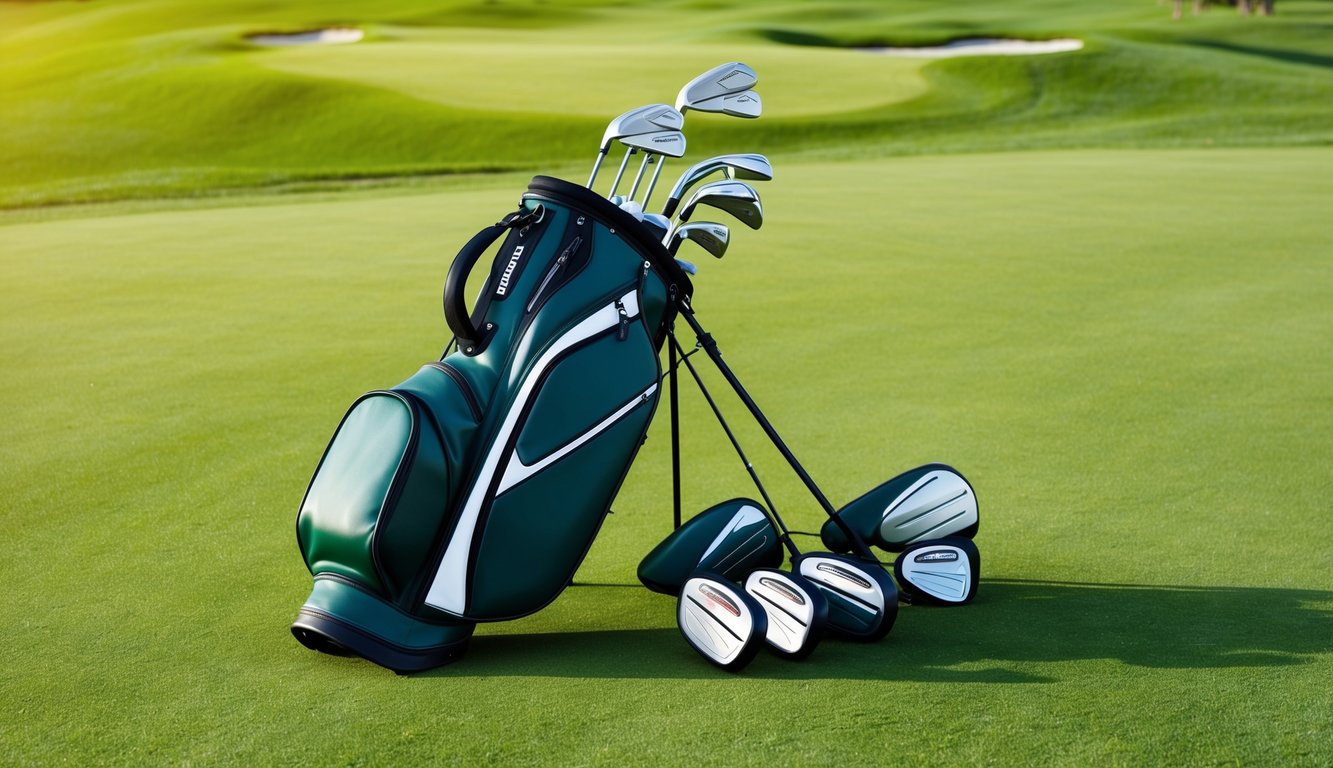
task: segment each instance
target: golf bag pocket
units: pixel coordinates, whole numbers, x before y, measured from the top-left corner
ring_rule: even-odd
[[[425,564],[431,544],[447,512],[465,444],[476,423],[463,395],[419,380],[423,375],[451,382],[448,375],[428,367],[396,390],[371,392],[357,400],[338,427],[312,479],[297,518],[298,543],[312,574],[332,573],[352,580],[396,603]],[[433,395],[431,404],[422,399],[424,395]],[[450,427],[441,432],[441,421]]]
[[[505,420],[480,459],[480,468],[458,503],[459,515],[424,603],[448,616],[474,621],[502,620],[526,615],[550,602],[567,584],[589,548],[643,438],[658,401],[660,368],[650,334],[641,319],[637,294],[632,287],[609,297],[555,339],[528,367]]]

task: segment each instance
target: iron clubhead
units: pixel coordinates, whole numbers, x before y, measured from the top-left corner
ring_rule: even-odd
[[[898,556],[894,566],[894,573],[901,590],[904,601],[913,604],[949,606],[965,605],[974,598],[978,587],[980,568],[979,550],[972,540],[959,537],[946,537],[941,539],[917,542],[910,545]]]
[[[890,575],[878,564],[844,555],[828,553],[808,553],[794,560],[794,571],[814,583],[823,592],[828,604],[828,626],[831,633],[855,640],[874,641],[884,637],[891,629],[897,614],[898,591]]]
[[[683,127],[684,117],[677,109],[665,104],[652,104],[632,109],[614,118],[608,125],[604,133],[590,177],[586,187],[592,188],[604,159],[615,140],[630,136],[666,131],[678,131]]]
[[[868,543],[894,553],[915,542],[955,535],[967,538],[975,536],[979,526],[979,513],[975,491],[958,471],[947,465],[935,463],[921,466],[898,475],[843,507],[837,514]],[[852,544],[832,519],[820,528],[824,546],[835,552],[849,552]]]
[[[729,228],[724,225],[713,222],[690,222],[671,231],[665,242],[668,252],[674,255],[678,250],[682,242],[687,239],[698,245],[716,258],[722,258],[725,254],[729,244]]]
[[[782,546],[775,527],[756,501],[740,498],[717,504],[691,518],[669,535],[642,559],[637,572],[639,580],[650,590],[665,594],[677,595],[691,573],[699,569],[709,570],[727,579],[740,581],[754,568],[779,565],[783,560]]]
[[[719,574],[697,570],[684,584],[679,599],[677,617],[679,629],[689,645],[709,662],[728,671],[738,671],[751,662],[764,641],[767,630],[766,613],[754,598]]]
[[[679,131],[683,128],[684,120],[683,116],[677,109],[665,104],[651,104],[630,110],[613,119],[607,126],[601,142],[600,149],[604,153],[608,150],[613,141],[624,137],[667,130]]]
[[[684,155],[686,150],[686,141],[683,133],[678,130],[662,130],[656,132],[632,135],[619,138],[619,142],[630,148],[673,157],[680,157]]]
[[[698,104],[708,104],[717,98],[751,90],[757,82],[757,75],[752,68],[740,62],[730,62],[715,67],[701,74],[689,82],[680,90],[674,107],[682,113],[691,109],[698,109]]]
[[[751,185],[737,181],[725,180],[712,182],[698,188],[680,210],[679,219],[682,223],[688,221],[699,205],[707,205],[723,211],[733,216],[752,229],[759,229],[763,222],[763,209],[757,192]]]
[[[762,101],[758,93],[752,90],[748,90],[737,93],[726,94],[693,103],[688,108],[696,111],[718,113],[750,119],[758,118],[762,113]]]
[[[795,660],[804,658],[812,652],[824,635],[828,620],[828,605],[822,591],[808,579],[796,574],[770,568],[762,568],[751,572],[744,582],[744,590],[759,602],[767,616],[767,630],[765,639],[771,651],[782,657]]]
[[[683,172],[672,189],[661,213],[669,217],[674,214],[685,191],[698,182],[719,170],[723,170],[728,179],[748,181],[767,181],[773,179],[773,169],[765,155],[754,153],[743,153],[716,156],[697,163]]]

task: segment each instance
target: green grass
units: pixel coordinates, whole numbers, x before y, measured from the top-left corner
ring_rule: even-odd
[[[524,620],[482,627],[462,662],[413,678],[305,651],[285,629],[310,586],[291,533],[294,511],[326,439],[356,394],[401,380],[445,341],[437,294],[452,249],[513,202],[511,181],[451,191],[67,218],[0,226],[4,422],[0,444],[1,519],[12,537],[0,600],[0,759],[7,763],[600,764],[1004,763],[1326,765],[1333,757],[1327,681],[1333,673],[1333,537],[1327,525],[1333,297],[1327,275],[1333,238],[1323,214],[1333,189],[1333,153],[1326,149],[1046,152],[787,164],[764,190],[769,222],[761,232],[740,231],[726,260],[703,262],[695,305],[737,371],[837,503],[913,464],[946,459],[967,473],[981,495],[984,580],[976,603],[961,610],[904,609],[892,634],[875,646],[828,642],[802,664],[762,656],[739,677],[712,671],[676,635],[672,601],[636,586],[634,566],[670,526],[666,424],[658,422],[577,582],[550,607]],[[747,492],[746,479],[696,397],[686,397],[687,510]],[[740,434],[794,526],[817,527],[821,515],[733,407]]]
[[[1286,0],[1276,18],[1244,19],[1222,10],[1172,23],[1168,9],[1143,0],[1108,0],[1094,5],[1050,0],[877,3],[628,2],[612,6],[513,2],[255,4],[236,0],[183,4],[153,0],[0,4],[0,208],[188,195],[311,181],[486,171],[582,168],[607,118],[635,104],[672,99],[682,75],[737,56],[759,67],[768,116],[755,126],[703,116],[691,120],[691,144],[704,155],[750,141],[786,154],[830,158],[1042,148],[1327,145],[1333,138],[1333,7],[1325,0]],[[989,58],[926,63],[873,56],[847,48],[884,43],[920,44],[983,35],[1039,37],[1074,35],[1088,42],[1085,52],[1013,60]],[[268,51],[246,43],[246,33],[349,23],[368,29],[363,44]]]
[[[1283,0],[1274,19],[1240,18],[1225,8],[1172,23],[1169,6],[1143,0],[741,2],[736,0],[306,2],[0,2],[0,521],[13,544],[0,566],[0,764],[941,764],[1327,765],[1333,762],[1333,534],[1327,526],[1333,410],[1333,227],[1333,2]],[[942,459],[962,469],[981,497],[983,580],[977,602],[961,610],[904,609],[891,635],[874,645],[827,642],[801,664],[763,656],[737,677],[707,667],[678,637],[672,601],[636,585],[635,565],[668,531],[670,467],[665,419],[656,424],[573,588],[531,618],[481,627],[462,662],[412,678],[307,651],[286,630],[311,586],[292,531],[296,508],[328,436],[357,394],[402,380],[445,343],[438,293],[455,249],[511,206],[532,171],[582,179],[607,118],[635,104],[671,99],[686,76],[736,57],[760,70],[763,120],[689,117],[690,161],[718,151],[764,151],[777,165],[761,232],[738,229],[726,260],[701,262],[695,306],[736,370],[836,504],[913,465]],[[749,492],[748,480],[698,397],[685,396],[686,510]],[[1088,48],[1072,55],[921,62],[874,57],[849,47],[933,43],[967,36],[1082,37]],[[734,425],[791,524],[809,531],[822,515],[734,406]],[[356,23],[369,37],[355,46],[269,51],[245,43],[246,33]]]

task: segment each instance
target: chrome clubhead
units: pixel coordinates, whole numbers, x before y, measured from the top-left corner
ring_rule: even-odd
[[[686,150],[686,141],[683,133],[678,130],[664,130],[651,133],[620,137],[617,141],[629,148],[622,161],[608,196],[614,195],[626,169],[630,157],[640,150],[673,157],[682,157]]]
[[[694,222],[682,225],[671,232],[664,242],[669,253],[675,254],[684,240],[691,240],[716,258],[722,258],[728,248],[729,240],[729,229],[724,225],[712,222]]]
[[[689,108],[696,111],[726,114],[726,115],[751,119],[759,117],[762,112],[762,101],[758,93],[752,90],[723,95],[690,104]]]
[[[695,164],[682,173],[672,190],[662,211],[662,215],[670,216],[674,214],[686,190],[713,173],[722,170],[731,179],[738,179],[748,181],[767,181],[773,178],[772,166],[763,154],[746,153],[748,154],[731,154],[716,156]]]
[[[821,640],[827,626],[828,614],[827,601],[820,589],[802,576],[775,569],[765,568],[752,571],[743,584],[745,591],[757,600],[766,613],[767,623],[766,642],[774,653],[785,658],[798,659],[808,656]]]
[[[689,645],[709,662],[728,671],[738,671],[752,661],[767,633],[767,614],[753,597],[719,575],[701,570],[692,575],[683,586],[679,599],[677,616],[679,629]]]
[[[698,109],[698,104],[709,104],[720,97],[748,91],[757,83],[757,76],[754,70],[741,62],[730,62],[713,68],[694,78],[680,90],[674,107],[682,113],[691,109]]]
[[[759,229],[763,222],[763,212],[759,197],[754,188],[747,184],[737,181],[716,181],[699,187],[681,208],[679,219],[682,223],[688,221],[698,206],[705,205],[719,209],[733,216],[752,229]]]
[[[957,537],[946,537],[941,539],[918,542],[907,547],[898,557],[894,566],[894,573],[901,590],[904,601],[913,604],[953,606],[966,604],[974,598],[978,587],[980,568],[980,555],[975,543],[968,539]]]
[[[814,583],[823,593],[828,603],[828,624],[831,632],[852,639],[869,641],[878,640],[888,633],[896,619],[898,594],[897,589],[891,577],[880,565],[848,556],[828,553],[808,553],[795,560],[794,571]]]
[[[651,104],[632,109],[613,119],[607,126],[599,146],[599,152],[587,185],[590,189],[594,183],[602,162],[614,141],[625,137],[667,130],[679,131],[683,128],[684,117],[678,110],[666,104]]]

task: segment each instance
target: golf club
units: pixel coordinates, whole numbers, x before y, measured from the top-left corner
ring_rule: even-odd
[[[693,241],[716,258],[722,258],[727,249],[729,241],[729,228],[722,224],[711,222],[693,222],[681,226],[672,231],[665,242],[668,252],[675,256],[682,242],[687,239]]]
[[[624,137],[666,130],[680,130],[683,126],[683,116],[677,109],[665,104],[652,104],[632,109],[613,119],[608,125],[604,133],[590,178],[586,186],[591,189],[594,183],[602,162],[606,156],[613,142]]]
[[[624,157],[611,187],[608,197],[614,196],[631,156],[641,149],[650,152],[678,157],[683,156],[686,150],[686,141],[683,133],[678,130],[664,130],[656,132],[621,137],[617,140],[629,148]]]
[[[684,86],[678,94],[675,107],[681,115],[690,110],[721,113],[756,119],[762,111],[762,102],[757,93],[751,90],[757,82],[757,76],[753,69],[741,62],[729,62],[713,68],[699,75]],[[642,203],[646,207],[659,178],[664,164],[664,158],[658,165],[649,182]]]
[[[674,214],[685,191],[698,182],[717,171],[722,170],[729,179],[737,179],[749,181],[767,181],[773,178],[772,166],[763,154],[728,154],[713,157],[695,164],[682,173],[672,190],[661,213],[669,218]]]
[[[731,215],[753,229],[759,229],[763,222],[763,214],[762,205],[756,191],[750,185],[737,181],[716,181],[699,187],[690,197],[679,213],[677,227],[683,226],[701,204],[719,209]]]
[[[771,498],[701,377],[673,333],[668,333],[668,342],[674,346],[676,358],[685,365],[764,500],[769,515],[781,534],[781,541],[792,556],[793,573],[771,570],[765,572],[766,581],[745,582],[757,589],[763,605],[769,612],[770,644],[783,655],[798,657],[807,655],[819,641],[825,623],[814,619],[824,616],[830,629],[845,637],[867,640],[879,639],[891,629],[897,610],[897,590],[888,574],[871,555],[868,562],[832,553],[803,553],[795,546],[790,530],[777,512]],[[763,426],[767,422],[755,408],[754,412]],[[788,454],[783,443],[778,448]]]

